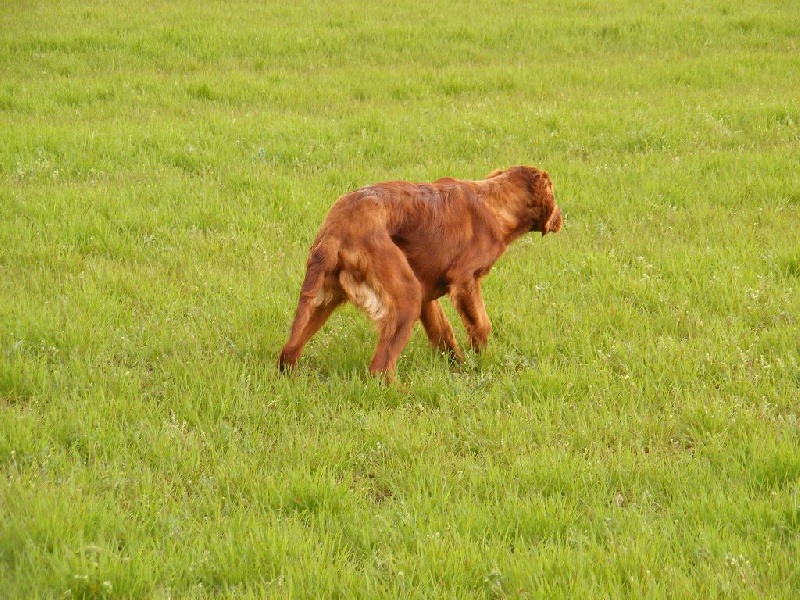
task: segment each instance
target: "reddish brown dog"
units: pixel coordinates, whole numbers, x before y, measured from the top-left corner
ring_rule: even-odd
[[[294,366],[307,342],[342,302],[349,300],[362,309],[378,325],[379,339],[369,371],[393,381],[398,356],[410,338],[415,320],[420,319],[432,345],[459,360],[463,359],[451,327],[437,299],[448,293],[465,326],[472,349],[477,351],[485,347],[491,327],[481,294],[480,282],[513,240],[528,232],[559,232],[563,217],[556,203],[548,173],[525,165],[493,172],[485,180],[473,181],[445,178],[429,184],[398,181],[378,184],[344,195],[332,206],[311,248],[299,302],[289,337],[277,361],[282,372]]]

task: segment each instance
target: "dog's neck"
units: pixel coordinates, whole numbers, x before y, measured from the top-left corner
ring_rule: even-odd
[[[525,213],[526,199],[522,194],[515,196],[510,203],[507,196],[502,200],[489,184],[483,195],[484,203],[494,216],[499,229],[500,235],[507,245],[531,229],[533,222]]]

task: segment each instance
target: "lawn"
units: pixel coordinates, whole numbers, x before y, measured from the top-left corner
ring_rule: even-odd
[[[592,598],[797,598],[800,594],[800,26],[796,2],[733,3],[539,2],[218,2],[28,1],[2,3],[0,29],[0,598]],[[398,364],[397,383],[385,387],[366,373],[377,336],[365,317],[350,306],[338,312],[310,343],[292,377],[280,376],[274,364],[293,317],[308,248],[325,213],[339,194],[389,179],[480,178],[496,168],[525,163],[550,172],[565,224],[557,235],[525,237],[509,249],[483,285],[493,327],[488,350],[457,367],[433,352],[419,326]],[[463,348],[466,336],[447,301],[443,302]]]

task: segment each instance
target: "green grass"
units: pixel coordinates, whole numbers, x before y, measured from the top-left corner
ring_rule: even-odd
[[[520,597],[791,598],[800,595],[800,76],[796,3],[664,2],[460,3],[228,3],[5,2],[0,19],[0,598]],[[397,385],[386,388],[365,375],[376,337],[365,317],[348,307],[312,340],[293,378],[280,377],[273,366],[293,315],[309,244],[334,198],[361,185],[394,178],[481,177],[495,168],[521,163],[548,169],[566,219],[562,233],[519,241],[498,264],[483,288],[494,329],[487,352],[456,368],[431,352],[419,330],[399,361]]]

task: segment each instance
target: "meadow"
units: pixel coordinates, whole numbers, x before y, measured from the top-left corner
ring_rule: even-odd
[[[636,3],[630,0],[363,2],[90,2],[5,1],[0,12],[0,598],[798,598],[800,590],[800,26],[796,1]],[[565,221],[560,234],[525,238],[509,249],[483,285],[494,328],[487,351],[458,367],[431,351],[420,326],[399,361],[396,385],[384,386],[366,374],[376,337],[366,317],[349,307],[338,312],[311,342],[292,377],[279,376],[274,364],[293,315],[308,249],[323,215],[340,194],[377,181],[451,176],[474,179],[513,164],[533,164],[549,171]],[[460,343],[464,331],[445,300]]]

